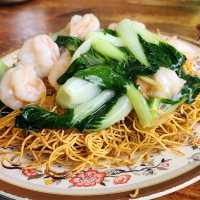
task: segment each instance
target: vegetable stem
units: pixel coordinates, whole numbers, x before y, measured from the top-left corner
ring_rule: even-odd
[[[126,60],[126,55],[116,47],[110,43],[105,40],[101,39],[94,39],[96,40],[92,41],[92,46],[95,50],[103,55],[114,59],[120,61]]]
[[[99,32],[90,32],[87,37],[86,39],[94,40],[97,39],[102,39],[107,41],[108,42],[109,42],[115,46],[120,47],[124,46],[122,40],[120,38],[107,33]]]
[[[114,95],[114,91],[110,90],[105,90],[102,92],[97,96],[89,101],[78,106],[74,109],[74,113],[72,121],[72,126],[73,126],[81,122],[82,120],[90,115],[98,109],[104,104],[111,99]]]
[[[117,32],[121,38],[124,44],[134,55],[140,62],[146,66],[149,66],[149,63],[146,56],[144,52],[144,50],[139,40],[139,38],[137,34],[134,30],[134,28],[132,22],[129,20],[125,19],[120,22],[117,28]]]
[[[129,99],[132,104],[133,108],[134,108],[139,120],[141,125],[144,127],[150,127],[152,126],[153,118],[152,114],[148,105],[147,102],[143,96],[140,92],[141,91],[137,90],[135,86],[131,83],[129,84],[127,84],[126,87],[127,93],[126,93]]]
[[[84,103],[98,95],[101,91],[101,89],[97,86],[90,82],[77,77],[73,77],[69,79],[59,88],[56,98],[56,100],[57,104],[64,108],[72,108],[80,104]]]

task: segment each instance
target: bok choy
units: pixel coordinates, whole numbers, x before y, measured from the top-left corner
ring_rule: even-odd
[[[62,85],[59,89],[57,93],[56,100],[57,104],[64,108],[72,108],[76,106],[77,105],[84,103],[98,95],[101,91],[101,89],[97,86],[87,81],[76,77],[71,77],[73,78],[68,79],[65,84]]]
[[[117,32],[124,43],[125,47],[129,49],[135,57],[143,66],[136,66],[137,70],[137,75],[152,74],[156,72],[161,66],[169,68],[174,70],[174,68],[179,68],[185,63],[186,57],[175,49],[175,48],[163,41],[155,34],[149,31],[144,27],[135,22],[127,19],[121,21],[117,27]]]
[[[82,43],[82,42],[79,38],[70,36],[67,36],[59,35],[56,40],[55,42],[56,42],[59,47],[62,47],[67,48],[67,49],[72,55],[75,52]]]
[[[103,88],[110,89],[116,89],[114,90],[121,93],[125,93],[128,97],[137,115],[142,126],[147,127],[151,126],[153,122],[153,117],[147,102],[139,90],[134,86],[133,82],[123,78],[122,76],[116,73],[108,66],[94,66],[83,70],[81,70],[76,73],[75,76],[86,80],[98,85]]]
[[[89,33],[85,41],[81,41],[73,37],[65,36],[57,38],[57,44],[61,47],[65,47],[73,54],[71,63],[67,71],[58,79],[58,83],[61,85],[56,98],[58,104],[62,107],[67,109],[63,116],[56,114],[35,106],[29,106],[24,108],[21,115],[16,119],[16,126],[35,129],[48,128],[66,128],[75,127],[81,130],[100,130],[106,128],[123,119],[134,109],[136,113],[140,123],[144,127],[151,127],[159,117],[159,111],[161,108],[165,112],[169,112],[184,102],[192,102],[196,96],[200,91],[200,83],[199,78],[187,75],[182,68],[183,64],[185,63],[186,57],[169,44],[162,40],[155,34],[147,30],[143,24],[126,19],[118,24],[116,31],[107,30],[107,29],[96,32]],[[157,82],[149,77],[158,71],[162,67],[175,71],[178,76],[186,81],[177,99],[156,99],[156,97],[152,100],[145,98],[138,87],[134,83],[138,77],[148,83],[155,86]]]
[[[99,107],[95,112],[91,112],[91,110],[95,110],[97,108],[91,108],[91,103],[95,103],[97,99],[86,104],[84,104],[74,109],[67,110],[65,114],[61,115],[55,114],[57,113],[47,111],[42,108],[35,106],[28,106],[24,108],[21,115],[17,117],[16,122],[16,127],[27,129],[31,129],[36,130],[44,128],[66,128],[75,127],[81,130],[101,130],[107,128],[117,122],[124,119],[132,110],[132,106],[129,100],[126,95],[120,96],[121,95],[116,95],[111,98],[114,92],[108,91],[104,91],[101,96],[101,99],[100,107],[96,105],[95,107]],[[102,97],[105,97],[103,102]],[[106,103],[102,104],[105,101],[107,101]]]
[[[101,130],[107,128],[125,118],[131,111],[132,110],[132,106],[127,96],[126,95],[120,96],[121,95],[116,95],[109,101],[102,106],[99,110],[83,120],[79,125],[78,128],[81,130],[87,129],[90,130],[96,130],[94,131]]]
[[[186,81],[186,82],[181,92],[179,101],[184,98],[187,103],[192,103],[200,91],[200,78],[190,75],[185,73],[182,67],[186,60],[186,56],[170,45],[164,41],[163,41],[155,34],[149,31],[144,27],[135,22],[127,19],[121,21],[117,27],[117,32],[119,36],[122,40],[124,44],[133,54],[136,58],[142,65],[135,63],[134,69],[132,70],[133,74],[140,75],[150,75],[156,73],[160,67],[165,67],[175,71],[178,76]]]
[[[35,106],[28,106],[23,109],[21,115],[17,117],[15,126],[20,128],[31,129],[53,128],[65,128],[78,127],[79,124],[86,118],[91,115],[99,109],[108,101],[113,97],[115,93],[111,90],[105,90],[102,92],[97,96],[93,99],[80,105],[79,105],[73,109],[70,109],[66,111],[64,115],[60,115],[56,113],[52,112],[50,112],[42,108]]]
[[[109,30],[102,30],[104,31],[93,32],[89,33],[87,37],[87,39],[92,41],[97,39],[101,39],[106,41],[117,47],[121,47],[124,46],[123,41],[118,37],[116,37],[115,32],[111,30],[107,31]]]
[[[131,81],[125,79],[120,75],[114,72],[110,67],[105,65],[101,66],[97,65],[83,70],[78,71],[74,76],[90,82],[95,85],[99,86],[103,91],[98,95],[89,101],[76,106],[72,109],[70,109],[62,116],[46,111],[37,107],[28,107],[23,110],[21,115],[17,118],[16,123],[17,127],[38,129],[43,128],[63,128],[76,127],[82,130],[85,128],[88,129],[101,129],[108,126],[109,124],[113,123],[118,119],[122,119],[131,111],[132,105],[136,112],[140,122],[144,127],[148,127],[152,125],[153,121],[153,116],[147,102],[138,89],[134,85]],[[115,95],[116,92],[116,95],[121,94],[126,94],[128,98],[122,98],[115,101],[109,102]],[[61,121],[59,125],[50,121],[54,119],[59,121]],[[95,119],[94,123],[88,123]],[[38,115],[37,119],[33,119],[37,116]],[[41,109],[41,115],[39,113]],[[120,114],[118,117],[119,112],[120,110]],[[122,111],[122,107],[124,110]],[[42,121],[41,123],[38,121]]]
[[[137,59],[141,62],[140,63],[146,66],[150,65],[149,64],[149,63],[146,56],[142,46],[139,40],[139,38],[137,34],[134,30],[134,28],[131,21],[129,20],[122,20],[124,21],[120,22],[117,28],[117,33],[119,34],[123,41],[125,46],[131,51],[136,58]]]
[[[92,42],[92,47],[98,52],[100,53],[104,56],[106,56],[114,59],[120,61],[122,61],[126,59],[126,55],[119,49],[110,43],[105,40],[101,39],[96,39]]]

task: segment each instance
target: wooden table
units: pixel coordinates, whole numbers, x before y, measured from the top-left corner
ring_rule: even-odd
[[[154,29],[159,28],[161,31],[170,32],[186,36],[195,39],[200,38],[200,25],[197,26],[200,21],[200,1],[178,0],[97,0],[33,0],[29,2],[15,6],[4,6],[0,7],[0,54],[4,53],[19,46],[26,39],[38,33],[53,32],[58,30],[64,26],[72,15],[78,13],[82,13],[93,12],[100,18],[104,25],[107,25],[111,22],[118,21],[123,18],[127,17],[136,19],[146,23],[149,28]],[[200,199],[200,183],[196,183],[196,184],[167,196],[158,199],[160,200],[180,200],[196,200]],[[113,199],[124,200],[128,199],[128,194],[123,195],[117,195],[109,199]],[[93,200],[97,199],[96,197],[86,198]],[[102,198],[102,200],[108,200],[106,196]],[[72,200],[74,198],[68,198]]]

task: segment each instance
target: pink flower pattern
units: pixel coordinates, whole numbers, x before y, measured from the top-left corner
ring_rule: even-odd
[[[36,169],[30,168],[22,168],[22,174],[25,176],[30,178],[31,177],[35,177],[38,173]]]
[[[114,178],[113,183],[116,184],[124,184],[128,182],[130,180],[131,176],[132,175],[127,174],[123,174],[121,175],[120,175]]]
[[[127,170],[123,169],[112,169],[105,171],[99,171],[95,169],[89,169],[86,171],[82,171],[76,174],[72,177],[68,179],[67,180],[68,181],[73,185],[70,186],[81,187],[93,187],[99,184],[106,187],[107,181],[112,180],[112,184],[115,185],[125,184],[129,182],[133,177],[133,175],[129,173],[131,173],[136,172],[146,176],[147,175],[152,175],[157,170],[168,170],[170,166],[170,163],[171,159],[168,159],[162,158],[158,164],[150,165],[142,164],[136,168],[131,169]],[[42,171],[40,171],[33,167],[31,169],[31,166],[23,167],[19,165],[15,165],[11,163],[1,162],[2,166],[7,169],[16,169],[21,170],[22,174],[29,180],[43,177],[46,181],[48,186],[49,184],[50,186],[49,182],[54,184],[54,182],[58,183],[65,179],[66,180],[66,178],[65,176],[57,178]],[[199,154],[194,154],[193,159],[194,160],[199,160]],[[105,180],[106,177],[106,182]]]
[[[92,169],[87,170],[89,171],[81,172],[77,174],[68,181],[71,183],[75,186],[80,187],[89,187],[97,185],[95,184],[99,184],[103,183],[104,179],[104,178],[106,175],[106,173],[104,172],[97,172],[99,171]]]

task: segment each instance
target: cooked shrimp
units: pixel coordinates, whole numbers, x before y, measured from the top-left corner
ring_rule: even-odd
[[[15,68],[11,68],[5,73],[1,81],[0,86],[0,100],[7,106],[13,109],[17,109],[22,107],[24,104],[25,103],[15,97],[14,90],[13,92],[11,81],[13,72],[15,71]]]
[[[116,23],[112,23],[108,25],[108,28],[112,30],[116,30],[118,24]]]
[[[57,61],[60,55],[59,49],[56,43],[47,35],[39,35],[26,41],[23,46],[19,52],[18,57],[21,63],[24,65],[34,66],[35,69],[37,73],[41,78],[46,77],[47,77],[51,69]]]
[[[93,14],[87,14],[83,15],[85,16],[75,15],[71,18],[70,25],[70,35],[73,36],[78,37],[82,39],[84,39],[89,32],[96,31],[100,29],[100,23],[97,17]]]
[[[35,68],[33,68],[29,66],[19,66],[17,67],[16,68],[14,74],[13,72],[11,83],[12,81],[12,87],[16,97],[21,100],[27,102],[38,102],[46,93],[46,88],[43,82],[37,75],[34,69]]]
[[[68,51],[67,51],[63,53],[57,62],[51,70],[48,77],[48,80],[51,85],[52,86],[57,90],[59,86],[57,82],[57,79],[66,71],[69,66],[71,58],[71,57]]]
[[[7,106],[13,109],[17,109],[20,108],[29,103],[35,103],[41,100],[42,97],[45,96],[46,92],[46,88],[43,82],[37,75],[33,67],[22,65],[21,65],[14,68],[9,69],[4,76],[0,84],[0,98],[3,103]]]
[[[142,93],[145,98],[148,98],[150,90],[151,90],[151,85],[142,80],[138,78],[136,81],[136,83],[139,87],[139,89]]]
[[[139,77],[136,81],[136,83],[143,94],[146,98],[152,97],[165,98],[170,98],[174,97],[180,92],[183,87],[184,83],[185,85],[185,80],[179,78],[175,72],[167,68],[161,67],[160,68],[150,79],[149,77],[145,78],[144,79]]]
[[[176,73],[172,70],[168,69],[169,68],[160,67],[160,69],[154,74],[153,79],[157,82],[158,86],[159,87],[154,87],[154,88],[151,92],[151,96],[155,97],[164,98],[171,98],[175,96],[180,92],[183,87],[186,81],[178,77]]]

